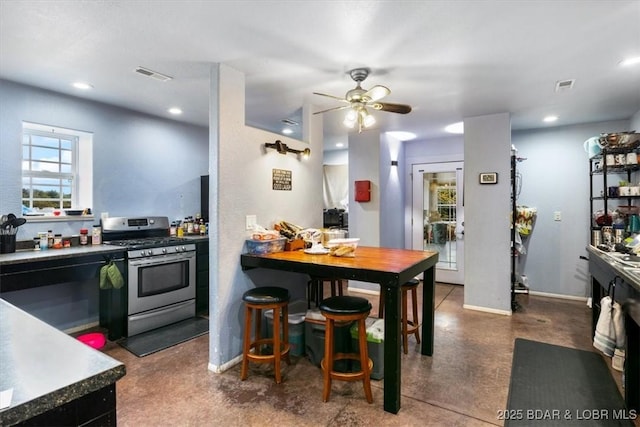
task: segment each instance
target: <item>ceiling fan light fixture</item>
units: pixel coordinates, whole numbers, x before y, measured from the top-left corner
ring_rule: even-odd
[[[368,128],[372,126],[376,123],[375,117],[367,112],[366,109],[363,109],[362,121],[365,128]]]
[[[351,109],[347,113],[343,122],[344,125],[349,128],[353,128],[358,118],[358,114],[355,110]]]
[[[449,133],[458,134],[463,134],[464,132],[464,122],[456,122],[445,127],[445,131]]]

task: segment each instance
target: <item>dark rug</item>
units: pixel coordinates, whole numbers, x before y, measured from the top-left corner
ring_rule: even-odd
[[[635,412],[626,410],[624,401],[605,361],[599,353],[575,349],[518,338],[515,342],[510,385],[506,412],[498,414],[500,418],[505,420],[505,426],[548,426],[569,425],[592,426],[634,426],[630,419],[635,417]]]
[[[168,348],[208,333],[209,327],[209,320],[201,317],[195,317],[139,334],[119,341],[120,345],[140,358],[148,355]]]

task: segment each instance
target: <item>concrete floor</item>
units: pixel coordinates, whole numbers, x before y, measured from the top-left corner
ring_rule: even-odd
[[[436,289],[435,336],[435,351],[433,357],[421,356],[414,337],[410,337],[410,352],[402,357],[402,408],[396,416],[382,410],[384,380],[372,381],[374,404],[367,404],[360,382],[349,383],[334,381],[329,402],[322,403],[322,372],[304,357],[292,358],[292,366],[283,365],[283,384],[276,385],[269,365],[251,365],[248,380],[239,381],[239,364],[221,375],[208,371],[208,335],[139,359],[113,342],[108,344],[104,352],[126,364],[127,375],[117,383],[117,413],[119,426],[238,426],[475,426],[504,425],[497,415],[506,408],[514,341],[518,337],[592,351],[590,309],[582,302],[523,295],[517,295],[522,308],[511,316],[491,314],[463,309],[463,286],[438,284]],[[375,306],[372,315],[377,314],[377,296],[358,294],[369,298]]]

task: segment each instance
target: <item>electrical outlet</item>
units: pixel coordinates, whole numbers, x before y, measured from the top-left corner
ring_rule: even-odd
[[[253,230],[257,224],[257,216],[255,215],[246,215],[246,225],[245,229],[248,230]]]
[[[562,216],[561,211],[555,211],[554,214],[554,221],[560,221],[562,220]]]

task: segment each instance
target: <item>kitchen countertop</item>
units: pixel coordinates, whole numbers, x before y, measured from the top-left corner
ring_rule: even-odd
[[[14,253],[0,254],[0,266],[3,265],[15,264],[45,260],[50,260],[68,258],[86,255],[107,254],[117,252],[123,252],[127,249],[123,247],[104,244],[96,245],[75,246],[68,248],[40,250],[18,250]],[[201,241],[208,241],[208,235],[193,235],[191,236],[185,236],[182,238],[195,243]]]
[[[596,256],[600,259],[605,262],[627,283],[640,293],[640,262],[630,261],[625,260],[625,255],[617,252],[605,252],[593,246],[587,246],[587,250],[592,256]]]
[[[126,371],[124,364],[80,342],[1,299],[0,300],[0,386],[0,391],[14,389],[10,407],[0,410],[0,425],[11,425],[28,419],[65,404],[114,383],[125,375]]]
[[[0,254],[0,265],[16,264],[28,262],[68,258],[86,255],[94,255],[103,253],[107,254],[117,252],[122,252],[127,250],[121,247],[101,244],[102,245],[96,245],[76,246],[68,248],[40,250],[19,250],[13,253]]]

